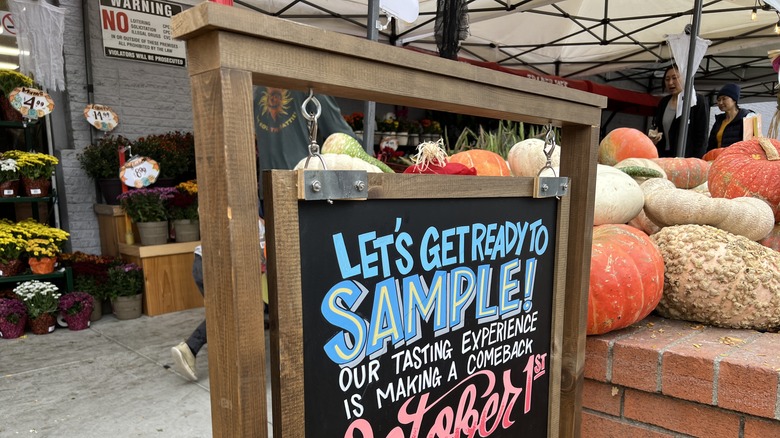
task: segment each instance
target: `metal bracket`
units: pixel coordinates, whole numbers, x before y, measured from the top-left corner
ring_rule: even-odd
[[[298,191],[299,199],[306,200],[336,200],[343,199],[364,200],[368,198],[368,179],[366,171],[352,170],[345,171],[343,170],[300,170],[298,179],[299,183]]]
[[[536,177],[534,180],[534,188],[533,197],[537,198],[558,197],[568,195],[569,177]]]

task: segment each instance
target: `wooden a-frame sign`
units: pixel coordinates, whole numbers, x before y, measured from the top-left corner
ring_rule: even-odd
[[[566,197],[533,200],[533,178],[368,175],[366,201],[300,201],[298,176],[292,171],[266,172],[269,272],[273,435],[280,437],[320,436],[316,428],[346,428],[356,437],[370,429],[374,436],[409,436],[406,423],[392,424],[402,411],[420,416],[419,406],[433,406],[419,423],[446,436],[446,422],[430,418],[454,403],[452,417],[486,437],[527,430],[535,436],[579,436],[598,129],[606,98],[330,32],[207,1],[173,17],[174,37],[186,40],[192,89],[197,172],[200,191],[213,436],[267,437],[263,310],[260,283],[257,217],[256,174],[251,90],[254,84],[305,90],[341,97],[562,127],[561,174],[570,179]],[[496,240],[502,223],[505,249],[511,232],[526,227],[526,234],[546,228],[548,245],[527,244],[511,254],[485,249],[486,235]],[[417,317],[419,333],[391,310],[404,308],[404,297],[417,299],[419,305],[405,315]],[[437,280],[456,279],[461,288],[436,289]],[[322,360],[321,382],[314,371],[306,372],[309,361]],[[528,279],[533,279],[531,308],[524,310]],[[333,418],[333,424],[315,424],[319,409]],[[331,215],[356,210],[339,224]],[[436,301],[433,292],[450,290],[450,296]],[[420,254],[421,247],[438,256],[438,262]],[[490,232],[474,242],[478,231],[493,224]],[[435,234],[445,245],[432,250]],[[447,388],[451,397],[430,398]],[[325,296],[311,297],[319,287]],[[435,221],[436,211],[449,212]],[[328,406],[313,405],[318,397]],[[362,303],[349,297],[364,296]]]

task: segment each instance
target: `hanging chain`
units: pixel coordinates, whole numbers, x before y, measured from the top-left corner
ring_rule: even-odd
[[[541,168],[537,176],[540,176],[544,170],[549,168],[553,173],[553,177],[557,177],[555,170],[552,165],[552,159],[553,153],[557,145],[555,141],[555,134],[552,123],[547,125],[547,131],[545,137],[545,143],[543,147],[543,151],[546,157],[546,163],[544,167]]]
[[[322,109],[320,103],[316,97],[314,97],[313,91],[310,87],[309,91],[309,95],[304,101],[301,107],[301,109],[303,116],[308,122],[309,144],[308,146],[309,154],[304,165],[304,169],[308,168],[309,160],[313,157],[319,158],[324,171],[328,169],[322,157],[319,152],[320,148],[317,142],[317,132],[318,128],[317,121],[321,114]],[[314,111],[309,112],[308,107],[311,102],[314,106]]]

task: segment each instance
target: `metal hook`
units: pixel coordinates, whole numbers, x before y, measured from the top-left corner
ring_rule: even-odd
[[[556,146],[555,135],[552,123],[547,124],[547,131],[545,135],[545,142],[543,147],[543,151],[546,157],[546,164],[540,170],[537,176],[540,176],[545,169],[549,168],[553,172],[553,176],[557,177],[555,170],[552,165],[552,156]]]
[[[320,117],[322,109],[320,103],[313,93],[313,89],[309,88],[309,95],[304,101],[301,107],[303,115],[309,122],[315,121]],[[309,103],[314,103],[316,112],[309,113],[307,107]]]

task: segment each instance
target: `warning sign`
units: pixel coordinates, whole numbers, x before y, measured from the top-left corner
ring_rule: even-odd
[[[104,51],[105,56],[111,57],[142,61],[178,66],[186,66],[186,55],[185,42],[172,39],[170,22],[171,17],[183,10],[180,5],[163,1],[149,0],[100,0],[101,20]]]

